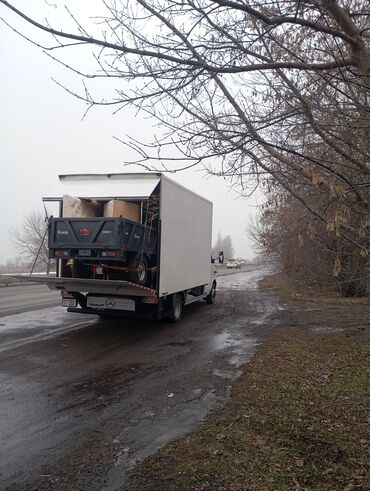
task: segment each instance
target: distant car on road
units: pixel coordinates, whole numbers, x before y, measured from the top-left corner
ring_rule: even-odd
[[[234,259],[229,259],[227,263],[226,264],[227,269],[240,269],[241,265],[238,260]]]

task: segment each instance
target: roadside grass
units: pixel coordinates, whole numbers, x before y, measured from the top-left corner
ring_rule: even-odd
[[[311,283],[299,281],[286,275],[286,274],[278,272],[268,276],[260,280],[259,285],[264,289],[278,294],[283,299],[293,299],[303,301],[307,301],[318,300],[323,303],[338,303],[342,305],[360,305],[364,304],[370,305],[370,296],[357,298],[353,297],[343,297],[340,293],[316,283]]]
[[[272,339],[257,353],[245,372],[234,384],[231,397],[225,407],[217,413],[199,430],[167,445],[142,463],[132,475],[125,489],[146,490],[336,490],[369,489],[370,436],[369,427],[369,361],[370,341],[349,339],[341,335],[319,335],[299,329],[291,328]]]

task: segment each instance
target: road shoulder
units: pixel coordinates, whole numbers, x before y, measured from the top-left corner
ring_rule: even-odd
[[[167,445],[136,468],[124,489],[136,490],[205,489],[283,489],[365,489],[370,462],[368,412],[369,393],[368,386],[369,374],[368,357],[370,349],[370,328],[368,316],[368,300],[319,299],[312,295],[304,299],[290,295],[282,298],[280,314],[280,333],[269,340],[256,355],[243,374],[234,384],[231,396],[225,407],[211,418],[201,429]]]

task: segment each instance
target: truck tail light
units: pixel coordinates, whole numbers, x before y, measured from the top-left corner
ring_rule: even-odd
[[[65,290],[62,290],[60,293],[62,297],[71,297],[74,295],[70,292]]]
[[[55,250],[54,252],[54,256],[57,257],[67,257],[69,256],[69,252],[65,250]]]
[[[115,251],[103,251],[101,254],[102,257],[115,257],[119,256],[119,252]]]
[[[142,303],[151,304],[157,304],[159,303],[161,299],[153,296],[154,297],[145,297],[142,299]]]

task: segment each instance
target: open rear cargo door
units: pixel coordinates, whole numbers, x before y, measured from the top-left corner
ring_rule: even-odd
[[[43,197],[43,201],[60,201],[63,195],[75,196],[84,199],[118,199],[135,200],[148,199],[161,179],[161,175],[153,173],[128,173],[124,174],[91,174],[59,175],[60,184],[47,195]]]

